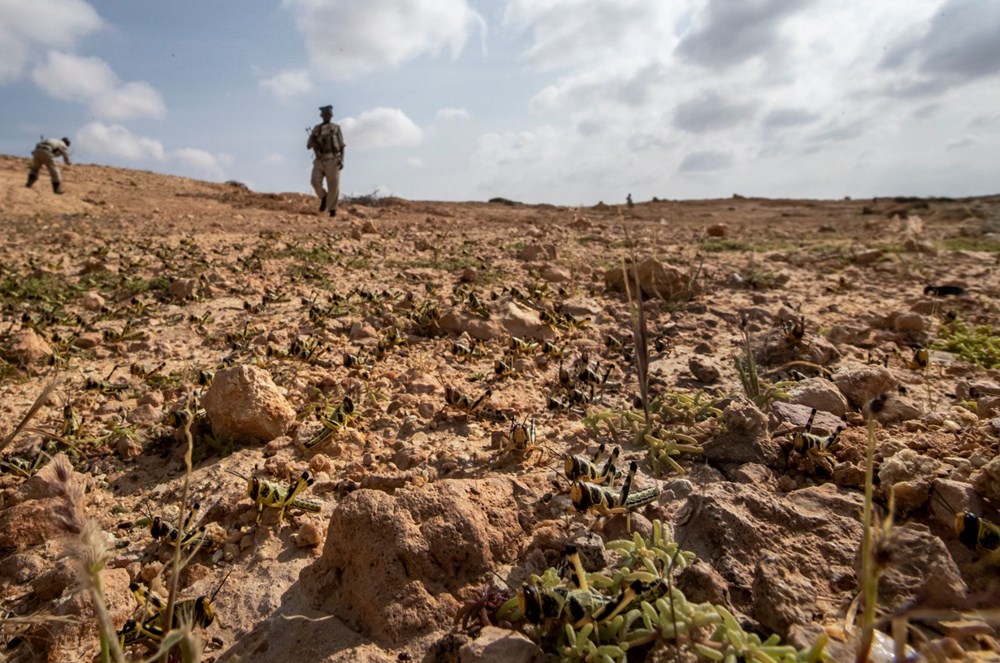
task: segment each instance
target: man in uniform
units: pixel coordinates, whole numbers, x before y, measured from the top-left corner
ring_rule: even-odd
[[[26,185],[29,189],[37,181],[39,172],[43,165],[47,168],[51,178],[53,193],[62,194],[60,171],[55,162],[55,158],[62,157],[66,165],[71,165],[68,154],[70,139],[65,137],[61,139],[47,139],[37,143],[32,154],[32,162]]]
[[[331,122],[333,114],[332,105],[320,107],[322,123],[313,127],[307,142],[307,149],[312,149],[315,154],[311,179],[311,183],[317,195],[321,198],[320,211],[324,211],[329,207],[329,216],[335,216],[339,197],[339,176],[344,164],[344,142],[340,126]],[[327,181],[329,192],[325,191],[323,187],[324,176]]]

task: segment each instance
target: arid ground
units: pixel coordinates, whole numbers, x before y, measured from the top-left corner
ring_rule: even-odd
[[[53,379],[36,412],[5,449],[0,485],[0,604],[5,618],[0,659],[90,662],[100,653],[97,620],[79,568],[83,554],[102,587],[113,627],[149,618],[128,587],[133,581],[168,596],[174,547],[151,536],[151,516],[175,523],[182,505],[199,504],[179,581],[179,600],[213,596],[214,619],[202,633],[205,660],[530,660],[537,650],[516,629],[535,636],[540,628],[496,607],[533,574],[565,569],[567,546],[575,545],[588,572],[612,571],[622,558],[607,542],[661,530],[691,553],[655,567],[693,603],[724,606],[743,630],[805,650],[824,637],[830,658],[851,661],[858,646],[866,444],[873,431],[879,625],[887,633],[894,617],[911,647],[932,658],[995,657],[1000,561],[989,523],[1000,523],[1000,307],[1000,198],[835,200],[658,200],[575,208],[506,201],[453,203],[364,198],[344,201],[336,219],[317,213],[315,198],[86,164],[65,169],[65,196],[52,195],[45,174],[33,190],[24,188],[27,159],[0,156],[0,436],[9,436]],[[571,454],[593,456],[600,444],[621,449],[613,496],[634,460],[633,493],[648,497],[628,517],[575,510],[564,465]],[[627,659],[665,660],[734,651],[694,628],[675,643],[656,630]],[[255,508],[245,477],[257,477],[283,489],[307,471],[313,483],[299,495],[320,510]],[[622,285],[640,280],[646,333],[636,347],[637,310]],[[564,647],[566,615],[551,614],[545,652]],[[648,425],[636,367],[648,354]],[[156,645],[145,636],[126,648],[136,658]],[[69,476],[54,465],[62,453],[75,470]],[[969,510],[963,537],[960,541],[955,516]]]

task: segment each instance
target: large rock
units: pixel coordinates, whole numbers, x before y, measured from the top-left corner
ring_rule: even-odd
[[[638,266],[638,278],[644,297],[659,297],[666,300],[683,299],[689,299],[694,293],[693,289],[695,285],[689,275],[674,267],[661,262],[651,257],[643,260]],[[624,268],[613,268],[605,273],[605,288],[612,291],[625,292],[626,272],[630,287],[634,289],[634,282],[635,278],[631,263]]]
[[[862,506],[862,497],[855,491],[841,490],[831,484],[797,490],[782,496],[755,485],[717,482],[702,486],[690,495],[675,535],[683,546],[711,565],[729,585],[731,602],[738,611],[750,616],[766,628],[784,637],[792,623],[802,618],[808,623],[821,617],[825,606],[847,605],[856,589],[854,565],[862,528],[857,516]]]
[[[555,334],[550,328],[541,322],[537,312],[522,306],[508,297],[495,302],[485,303],[491,310],[490,319],[485,319],[466,310],[462,307],[455,307],[446,311],[439,320],[440,327],[443,331],[455,334],[460,336],[464,333],[473,338],[485,341],[504,339],[511,336],[539,341],[552,338]]]
[[[90,593],[81,590],[57,607],[53,613],[58,617],[70,617],[66,621],[51,620],[32,629],[26,638],[32,645],[37,656],[36,660],[52,663],[78,658],[80,642],[93,642],[96,648],[98,639],[98,625]],[[135,600],[129,589],[130,577],[125,568],[103,570],[99,572],[106,608],[113,623],[120,626],[135,610]]]
[[[24,329],[11,334],[4,354],[14,363],[25,368],[41,363],[53,354],[53,350],[46,340],[32,329]]]
[[[301,584],[315,607],[337,616],[358,632],[388,646],[397,646],[434,631],[449,623],[460,606],[455,596],[470,584],[481,585],[493,566],[516,559],[524,533],[518,522],[512,484],[498,479],[475,480],[446,480],[418,489],[399,489],[393,496],[381,491],[361,489],[349,494],[332,514],[322,557],[300,574]]]
[[[817,377],[800,381],[788,391],[788,401],[821,411],[828,412],[842,418],[848,412],[848,401],[841,391],[830,381],[821,377]]]
[[[854,408],[861,409],[876,396],[884,392],[894,391],[898,385],[897,381],[889,370],[881,366],[875,365],[863,365],[856,363],[850,363],[843,367],[834,374],[833,381]]]
[[[713,462],[725,464],[737,464],[754,463],[771,467],[780,467],[783,463],[780,445],[772,440],[768,435],[767,418],[754,404],[742,397],[737,397],[724,409],[722,418],[726,429],[725,433],[714,435],[702,445],[704,458]]]
[[[215,376],[209,389],[201,401],[211,425],[214,434],[224,439],[242,441],[267,442],[286,433],[295,420],[295,411],[278,389],[267,371],[253,366],[238,366],[219,371]]]
[[[968,592],[968,588],[962,578],[960,572],[942,540],[931,533],[925,525],[907,523],[893,527],[887,547],[889,557],[879,581],[878,602],[879,608],[891,614],[918,598],[922,608],[949,608],[962,604]]]

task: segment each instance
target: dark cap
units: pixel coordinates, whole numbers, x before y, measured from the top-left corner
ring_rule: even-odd
[[[61,141],[65,143],[67,147],[70,146],[71,143],[69,138],[68,137],[64,137]]]
[[[328,113],[332,114],[333,113],[333,109],[332,105],[325,105],[327,106],[322,106],[318,109],[323,113]]]

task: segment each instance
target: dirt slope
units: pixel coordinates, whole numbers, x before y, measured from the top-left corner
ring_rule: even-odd
[[[274,380],[273,398],[295,410],[294,420],[276,440],[225,440],[198,418],[189,494],[212,538],[182,573],[182,597],[215,596],[216,621],[206,630],[207,657],[273,660],[294,651],[305,660],[447,660],[470,636],[449,634],[455,612],[502,573],[517,581],[560,561],[564,544],[592,537],[595,515],[574,515],[566,496],[541,500],[562,477],[562,455],[593,451],[599,442],[622,445],[622,464],[638,461],[637,485],[660,491],[634,518],[640,531],[654,517],[676,525],[678,537],[712,568],[707,573],[746,625],[806,645],[822,627],[851,647],[841,627],[857,585],[856,570],[866,402],[883,389],[893,395],[877,434],[880,480],[903,484],[899,544],[915,561],[886,582],[884,610],[923,600],[914,579],[952,571],[954,592],[937,593],[937,607],[989,606],[979,588],[997,588],[997,568],[961,545],[930,486],[996,523],[1000,478],[996,463],[1000,373],[941,348],[953,319],[999,329],[1000,199],[821,201],[762,200],[642,201],[631,208],[374,200],[345,201],[336,219],[317,214],[311,196],[254,193],[242,187],[84,164],[65,169],[65,196],[53,196],[44,177],[31,191],[24,187],[27,159],[0,156],[0,347],[0,436],[11,432],[53,375],[59,384],[26,429],[4,453],[35,460],[39,449],[67,454],[87,486],[85,511],[108,536],[106,591],[116,628],[136,611],[127,582],[143,580],[156,587],[172,549],[152,540],[144,515],[176,517],[184,485],[184,434],[171,414],[205,394],[209,374],[252,364]],[[0,602],[9,617],[83,615],[83,624],[7,625],[8,658],[88,661],[99,650],[91,609],[78,600],[66,553],[73,540],[50,517],[62,498],[11,469],[0,476]],[[633,254],[659,276],[646,288],[652,393],[697,395],[726,412],[718,421],[687,428],[706,452],[675,456],[685,474],[654,464],[645,447],[591,428],[597,414],[631,412],[637,386],[628,302],[607,280]],[[287,483],[307,469],[317,481],[302,496],[319,504],[319,513],[290,508],[282,524],[269,508],[259,524],[241,474]],[[497,449],[510,423],[444,409],[449,385],[475,399],[490,389],[490,409],[518,422],[534,417],[543,460]],[[781,386],[777,405],[746,406],[733,358],[744,352],[741,326],[748,331],[762,375]],[[550,399],[572,400],[559,378],[560,360],[540,352],[545,339],[562,349],[564,367],[592,368],[604,381],[592,394],[578,376],[584,402],[549,409]],[[827,459],[794,454],[789,432],[804,425],[812,405],[818,434],[845,427]],[[320,446],[303,445],[322,428],[314,414],[332,411],[349,395],[356,416]],[[498,375],[511,334],[538,342]],[[953,633],[956,651],[992,648],[991,631],[982,636]],[[961,285],[958,297],[924,296],[925,285]],[[570,313],[587,324],[543,323],[542,311]],[[455,340],[483,341],[471,358],[452,353]],[[930,348],[930,367],[910,367],[918,347]],[[680,517],[695,498],[705,505],[689,526]],[[347,353],[361,356],[362,369],[344,367]],[[596,524],[606,540],[620,522]]]

